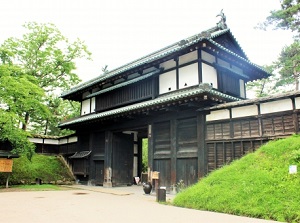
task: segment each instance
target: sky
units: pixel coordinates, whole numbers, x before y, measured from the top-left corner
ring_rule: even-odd
[[[292,43],[292,34],[287,31],[269,29],[265,31],[254,28],[259,23],[265,21],[271,10],[276,10],[280,8],[280,0],[251,0],[246,1],[240,0],[175,0],[171,1],[163,0],[103,0],[99,1],[93,0],[53,0],[49,1],[41,0],[10,0],[1,2],[0,9],[0,44],[9,37],[21,37],[26,30],[22,27],[26,22],[53,23],[71,42],[78,38],[84,41],[92,55],[92,61],[78,60],[76,72],[84,82],[102,74],[101,68],[108,64],[108,71],[116,68],[164,47],[215,26],[219,19],[216,15],[223,9],[227,19],[227,25],[251,62],[261,65],[270,64],[277,59],[280,52],[283,47]]]

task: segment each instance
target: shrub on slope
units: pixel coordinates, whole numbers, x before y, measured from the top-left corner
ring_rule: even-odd
[[[240,159],[235,161],[228,165],[211,173],[210,175],[204,178],[195,185],[178,194],[174,200],[174,205],[184,207],[202,210],[206,210],[260,218],[291,222],[300,222],[300,174],[289,174],[289,166],[291,164],[300,166],[300,136],[296,135],[285,139],[270,142],[263,146],[255,152],[247,155]]]
[[[35,154],[30,161],[24,156],[19,158],[14,159],[13,164],[13,171],[9,179],[9,184],[18,184],[22,183],[27,184],[34,183],[37,178],[41,179],[43,183],[55,182],[60,180],[62,181],[69,180],[71,181],[72,179],[68,172],[66,168],[57,157],[53,156],[49,156],[37,154]],[[4,173],[0,173],[0,184],[5,184],[7,174]]]

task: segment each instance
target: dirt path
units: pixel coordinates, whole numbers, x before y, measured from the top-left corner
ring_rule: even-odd
[[[142,223],[165,222],[180,223],[187,222],[191,223],[196,222],[231,223],[235,222],[240,223],[270,223],[273,221],[269,221],[223,214],[187,209],[164,205],[155,202],[155,196],[151,195],[144,195],[141,187],[137,186],[131,186],[133,187],[117,188],[107,190],[100,187],[83,187],[84,190],[80,189],[57,191],[6,192],[0,193],[0,197],[1,205],[0,210],[1,222],[10,223],[15,223],[20,222],[25,223],[29,222],[34,223],[62,223],[103,222],[107,223],[132,222],[144,222]],[[173,198],[168,196],[167,200]]]

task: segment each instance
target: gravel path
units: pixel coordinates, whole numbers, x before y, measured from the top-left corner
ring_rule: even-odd
[[[195,222],[216,223],[270,223],[275,221],[267,221],[263,220],[218,213],[194,210],[164,205],[157,203],[155,195],[144,195],[141,186],[124,187],[109,189],[98,187],[76,186],[71,189],[73,190],[57,191],[11,192],[6,192],[0,193],[0,197],[1,205],[0,210],[1,222],[10,223],[28,223],[72,223],[93,222],[116,223],[125,222],[160,223],[165,222],[180,223],[187,222],[191,223]],[[167,200],[173,199],[172,195],[167,195]]]

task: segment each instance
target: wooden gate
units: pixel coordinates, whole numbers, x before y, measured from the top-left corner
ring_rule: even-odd
[[[113,186],[126,185],[131,185],[133,181],[133,161],[134,155],[133,151],[134,145],[134,139],[132,134],[114,133],[113,138],[113,144],[112,165],[112,182]]]
[[[102,161],[95,161],[95,184],[98,185],[103,185],[104,177],[104,161],[100,160]]]

